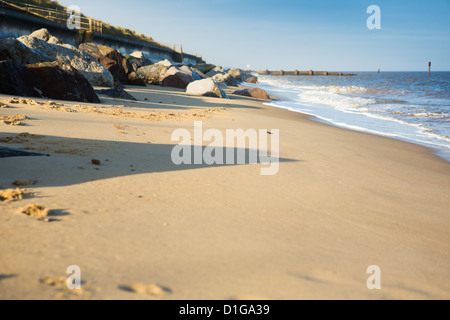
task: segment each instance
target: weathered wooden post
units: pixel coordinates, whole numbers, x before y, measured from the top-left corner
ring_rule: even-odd
[[[298,76],[299,75],[299,71],[297,70],[295,70],[295,75]]]
[[[324,76],[328,76],[328,72],[326,70],[324,73]]]
[[[309,73],[310,77],[311,76],[314,74],[313,70],[310,70]]]
[[[431,64],[432,66],[431,60],[428,65],[429,67],[429,71],[428,75],[431,76]]]
[[[284,75],[284,71],[282,69],[280,72],[281,77],[282,76]]]

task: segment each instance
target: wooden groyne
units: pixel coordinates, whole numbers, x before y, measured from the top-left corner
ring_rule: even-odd
[[[322,71],[312,71],[314,70],[306,71],[297,71],[299,70],[291,71],[286,71],[282,70],[278,71],[271,71],[265,70],[267,71],[257,71],[258,74],[262,75],[283,76],[357,76],[357,74],[353,73],[334,72]]]

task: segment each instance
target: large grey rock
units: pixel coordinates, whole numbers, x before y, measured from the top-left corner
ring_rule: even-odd
[[[173,87],[182,89],[186,89],[186,88],[190,83],[194,81],[192,75],[183,71],[178,68],[174,67],[171,67],[165,74],[162,79],[161,81],[161,85],[167,87]]]
[[[200,79],[204,79],[208,78],[208,76],[198,69],[194,67],[191,67],[191,70],[196,73],[202,78]]]
[[[218,82],[226,83],[229,86],[238,86],[239,82],[229,74],[228,73],[226,74],[217,74],[211,78],[215,81]]]
[[[212,77],[218,74],[224,74],[226,73],[223,68],[219,67],[216,67],[210,71],[206,73],[207,76]]]
[[[38,38],[29,36],[24,36],[16,39],[31,49],[39,51],[54,60],[70,65],[75,69],[82,73],[89,82],[94,86],[103,86],[110,87],[115,83],[111,73],[91,55],[67,44],[60,45],[52,44]]]
[[[44,28],[33,32],[28,36],[33,37],[34,37],[42,40],[48,42],[52,36],[47,29]]]
[[[200,71],[200,72],[205,74],[209,72],[215,68],[216,68],[216,66],[211,64],[198,64],[194,66],[196,69]]]
[[[0,39],[0,61],[5,60],[11,60],[14,64],[20,65],[33,64],[43,62],[51,62],[55,60],[39,51],[34,50],[26,46],[19,41],[13,38],[9,38],[5,39]]]
[[[72,101],[95,103],[99,103],[100,101],[93,88],[84,76],[78,71],[69,65],[58,61],[41,63],[22,66],[16,65],[10,61],[2,61],[0,64],[0,93],[14,95]]]
[[[151,60],[147,58],[138,58],[131,55],[124,54],[123,56],[124,56],[131,65],[136,73],[139,68],[144,67],[153,64]]]
[[[160,84],[162,80],[163,77],[168,70],[169,69],[162,64],[155,64],[148,66],[142,67],[137,70],[137,74],[144,79],[145,82],[149,84]]]
[[[215,97],[229,99],[229,98],[223,90],[210,78],[206,79],[200,80],[193,82],[188,85],[186,91],[188,94],[204,96]]]
[[[191,75],[193,77],[193,81],[203,80],[206,77],[203,77],[199,74],[192,68],[188,66],[183,66],[179,68],[181,71],[186,73],[187,74]]]
[[[239,69],[230,69],[228,72],[231,76],[239,82],[243,82],[244,80],[243,74],[241,70]]]

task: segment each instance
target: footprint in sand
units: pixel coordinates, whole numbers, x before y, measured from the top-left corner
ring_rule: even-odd
[[[67,297],[67,295],[88,296],[92,293],[90,289],[83,289],[83,287],[89,287],[92,283],[83,281],[81,283],[82,289],[69,289],[67,286],[67,277],[60,277],[48,277],[40,279],[40,283],[54,288],[58,290],[57,298],[62,299]]]
[[[44,206],[37,204],[33,204],[35,205],[29,205],[26,207],[20,210],[20,214],[21,213],[28,216],[37,218],[39,220],[37,221],[46,222],[52,222],[61,221],[52,217],[56,215],[56,213],[55,212],[48,209]],[[63,215],[63,213],[62,213],[58,215]]]
[[[170,289],[154,284],[153,284],[132,283],[134,284],[121,285],[120,284],[119,289],[141,295],[145,295],[162,296],[169,293],[173,293]]]

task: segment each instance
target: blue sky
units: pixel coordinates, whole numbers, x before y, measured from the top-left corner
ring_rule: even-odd
[[[313,0],[146,0],[109,1],[99,0],[59,0],[62,5],[78,5],[84,14],[118,26],[126,27],[153,37],[157,41],[168,44],[183,45],[184,52],[199,53],[209,62],[226,67],[245,67],[249,64],[252,69],[291,70],[368,71],[376,70],[379,66],[385,71],[426,71],[428,61],[432,61],[434,70],[449,71],[450,67],[450,0]],[[369,30],[365,24],[370,15],[366,12],[369,5],[378,5],[381,9],[381,30]]]

